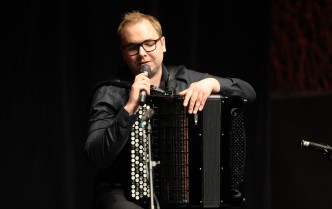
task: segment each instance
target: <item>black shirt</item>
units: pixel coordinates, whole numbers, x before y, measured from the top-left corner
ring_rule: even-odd
[[[88,159],[96,168],[100,169],[96,182],[96,184],[113,185],[122,186],[126,187],[130,177],[130,151],[129,140],[132,126],[137,119],[138,115],[129,115],[124,108],[128,100],[130,91],[130,85],[105,85],[101,86],[96,90],[92,99],[91,109],[89,119],[88,135],[85,146],[85,152]],[[187,69],[183,66],[172,67],[172,69],[177,69],[177,72],[171,75],[176,81],[175,95],[181,91],[187,89],[191,83],[210,77],[216,78],[219,82],[221,86],[220,94],[225,95],[237,95],[246,99],[250,102],[254,100],[256,96],[255,92],[251,85],[244,81],[236,78],[223,78],[210,75],[206,73],[201,73]],[[159,88],[167,90],[170,74],[169,67],[163,66],[162,78]],[[122,82],[125,78],[129,78],[129,83],[133,81],[134,76],[127,74],[130,70],[125,68],[120,74],[117,79]]]

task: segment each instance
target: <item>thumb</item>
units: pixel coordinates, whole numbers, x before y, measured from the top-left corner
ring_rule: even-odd
[[[186,94],[187,92],[187,88],[186,90],[184,90],[178,93],[180,94],[178,95],[182,96]]]

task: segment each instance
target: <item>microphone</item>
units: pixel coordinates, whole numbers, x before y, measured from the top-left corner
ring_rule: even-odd
[[[146,98],[147,94],[146,91],[142,90],[140,93],[139,103],[142,107],[146,102]],[[147,65],[143,65],[140,70],[141,73],[146,72],[148,73],[148,77],[151,73],[151,70],[149,66]]]
[[[150,108],[149,110],[148,108],[142,116],[140,120],[142,122],[146,121],[150,119],[151,119],[154,114],[154,110]]]
[[[299,144],[300,147],[306,147],[311,148],[316,150],[326,152],[324,153],[328,152],[332,152],[332,147],[331,147],[328,145],[326,145],[322,144],[309,141],[302,140]]]

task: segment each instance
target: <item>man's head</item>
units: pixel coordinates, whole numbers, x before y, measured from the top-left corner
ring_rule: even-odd
[[[152,71],[152,76],[156,75],[157,73],[161,73],[161,68],[163,60],[163,53],[166,52],[165,38],[162,34],[162,30],[161,26],[159,22],[155,17],[148,15],[136,11],[132,11],[134,12],[126,13],[123,17],[123,19],[118,28],[118,34],[120,41],[120,46],[123,58],[131,70],[134,74],[138,74],[140,69],[144,65],[149,65]]]

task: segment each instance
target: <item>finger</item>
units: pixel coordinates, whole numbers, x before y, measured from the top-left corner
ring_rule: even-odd
[[[195,92],[193,92],[190,98],[189,106],[188,111],[190,114],[193,113],[195,105],[197,101],[197,93]]]
[[[199,107],[199,111],[202,111],[204,107],[206,100],[205,98],[204,100],[202,100]]]
[[[178,95],[180,96],[184,96],[186,94],[187,90],[187,89],[180,92],[179,93]]]
[[[187,107],[191,96],[192,94],[192,90],[188,90],[185,95],[184,101],[183,104],[186,108]]]
[[[196,114],[200,108],[202,104],[203,103],[204,103],[203,99],[203,95],[202,94],[198,94],[197,97],[193,111],[194,114]],[[204,104],[203,105],[204,107]]]
[[[141,84],[141,90],[142,90],[146,91],[149,96],[150,94],[150,81],[146,80],[143,80]]]

